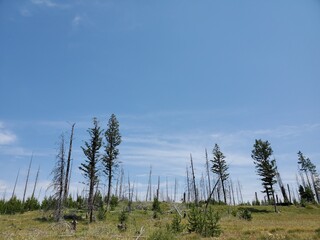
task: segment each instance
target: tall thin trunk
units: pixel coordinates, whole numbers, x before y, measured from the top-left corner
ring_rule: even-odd
[[[317,202],[319,203],[320,201],[319,191],[318,193],[316,182],[314,178],[314,174],[310,173],[311,174],[311,178],[313,187]]]
[[[120,180],[119,195],[119,199],[121,200],[123,195],[122,191],[123,193],[123,185],[124,171],[122,167],[121,168],[120,176]]]
[[[31,198],[33,199],[34,197],[35,192],[38,179],[40,169],[40,165],[38,168],[38,170],[36,176],[35,182],[32,194]]]
[[[169,195],[168,190],[169,192],[168,187],[168,177],[166,177],[166,201],[169,201]]]
[[[152,166],[150,166],[149,178],[147,192],[146,197],[146,201],[148,201],[148,197],[150,202],[151,200],[152,191],[151,182],[152,170]]]
[[[233,181],[231,179],[231,187],[233,202],[234,207],[235,205],[235,198],[233,185]]]
[[[289,200],[291,204],[292,202],[291,193],[290,188],[288,183],[287,186],[289,196]]]
[[[158,184],[157,193],[156,196],[157,194],[157,198],[159,201],[160,187],[160,176],[158,176]]]
[[[241,200],[241,203],[243,203],[243,199],[241,187],[240,181],[238,179],[239,192]]]
[[[20,168],[19,168],[15,182],[14,188],[12,194],[11,198],[13,198],[15,194],[15,191],[18,179],[20,170]]]
[[[31,158],[32,159],[30,159],[28,171],[25,185],[23,199],[22,203],[26,202],[25,201],[25,197],[27,189],[28,182],[29,178],[30,171],[33,158],[33,152]]]
[[[276,202],[275,195],[273,188],[273,187],[271,184],[270,186],[273,198],[275,212],[277,212],[277,206]]]
[[[64,201],[66,201],[68,196],[69,184],[70,184],[69,181],[70,168],[72,149],[73,138],[75,122],[74,124],[73,122],[72,126],[70,138],[69,144],[69,148],[67,160],[66,172],[65,175],[64,192]]]
[[[224,199],[224,203],[227,204],[227,198],[226,200],[227,195],[226,197],[226,192],[224,184],[224,181],[221,176],[222,192],[223,190]]]
[[[195,200],[195,204],[197,207],[198,203],[198,198],[196,184],[194,170],[192,156],[190,153],[191,168],[192,169],[193,183],[194,190]]]
[[[110,201],[111,194],[112,180],[112,170],[111,166],[108,170],[108,185],[107,200],[107,209],[109,209]]]
[[[208,158],[207,149],[205,149],[206,161],[206,169],[208,181],[208,186],[209,192],[208,190],[207,195],[209,195],[211,190],[211,186],[210,173],[209,159]]]
[[[189,171],[188,167],[186,167],[187,179],[187,200],[185,201],[189,202],[190,200],[190,184],[189,175]]]

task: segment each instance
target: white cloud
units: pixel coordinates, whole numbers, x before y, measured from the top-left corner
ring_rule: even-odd
[[[16,135],[12,133],[8,130],[7,130],[2,122],[0,122],[0,145],[7,145],[15,142],[17,138]]]
[[[47,7],[50,8],[57,8],[64,9],[69,8],[69,5],[65,4],[60,4],[59,2],[59,4],[51,0],[31,0],[31,3],[35,4],[34,5]]]
[[[50,0],[31,0],[32,3],[38,5],[43,5],[47,7],[57,7],[58,5],[52,1]]]

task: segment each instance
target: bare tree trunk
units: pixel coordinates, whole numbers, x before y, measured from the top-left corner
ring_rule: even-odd
[[[40,165],[38,168],[38,170],[36,176],[35,182],[32,194],[31,198],[33,199],[34,197],[35,192],[38,179],[40,169]]]
[[[160,188],[160,176],[158,176],[158,183],[157,194],[156,195],[158,200],[159,200]]]
[[[20,170],[20,168],[19,168],[15,182],[14,188],[12,194],[11,198],[13,198],[15,195],[15,191],[18,179]]]
[[[206,207],[205,206],[206,210],[208,205],[209,204],[212,197],[216,188],[217,187],[219,182],[220,182],[220,178],[219,177],[211,192],[207,200]]]
[[[277,206],[276,202],[275,195],[272,184],[271,186],[270,186],[273,197],[274,207],[276,213],[277,211]]]
[[[235,205],[235,198],[233,185],[233,181],[231,179],[231,187],[233,202],[234,207]]]
[[[168,181],[168,177],[166,177],[166,188],[167,196],[167,200],[165,201],[169,202],[169,190]]]
[[[152,166],[150,166],[149,178],[147,192],[146,197],[146,201],[148,201],[148,197],[149,197],[149,201],[151,201],[152,190],[151,183],[152,168]]]
[[[314,174],[310,173],[311,174],[311,178],[313,187],[315,194],[317,202],[320,203],[320,198],[316,183],[314,176]]]
[[[106,202],[107,200],[107,209],[109,209],[111,195],[112,181],[112,169],[111,166],[108,170],[108,187],[107,198]]]
[[[243,198],[242,194],[240,181],[238,179],[239,192],[241,200],[241,203],[243,203]]]
[[[291,204],[292,202],[292,201],[290,189],[289,184],[287,184],[288,193],[289,195],[289,200]]]
[[[210,173],[209,159],[208,158],[207,149],[205,149],[206,161],[206,169],[208,181],[208,190],[207,195],[209,195],[211,190],[211,186]]]
[[[186,202],[190,202],[190,185],[189,174],[189,170],[187,166],[186,165],[187,180],[187,198]]]
[[[30,171],[33,158],[33,154],[32,154],[29,164],[29,165],[26,181],[24,191],[23,199],[22,203],[26,202],[25,201],[25,197],[27,189],[28,182],[29,178]]]
[[[196,207],[198,204],[198,198],[196,184],[194,170],[192,156],[190,153],[191,168],[192,169],[193,183],[194,188],[195,202]]]
[[[75,122],[74,124],[73,122],[72,126],[70,139],[69,144],[69,148],[67,162],[65,177],[64,190],[64,201],[66,201],[68,196],[69,184],[70,184],[69,181],[70,168],[72,149],[73,138]]]
[[[123,196],[123,185],[124,171],[122,166],[121,168],[120,177],[120,181],[119,196],[120,201],[121,200]]]

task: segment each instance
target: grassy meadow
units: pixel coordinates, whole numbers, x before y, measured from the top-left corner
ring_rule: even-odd
[[[11,239],[235,239],[259,239],[263,240],[270,239],[320,239],[320,207],[312,205],[306,207],[292,206],[284,207],[279,207],[279,213],[275,213],[272,206],[243,206],[240,208],[247,208],[252,214],[252,221],[242,220],[234,214],[240,207],[214,205],[213,210],[219,212],[221,218],[219,223],[222,231],[220,237],[203,238],[199,235],[195,233],[189,233],[187,227],[185,227],[181,233],[171,233],[168,229],[171,224],[176,213],[173,205],[166,203],[161,203],[161,207],[162,213],[157,214],[156,219],[152,210],[152,203],[133,203],[133,210],[127,215],[126,226],[126,230],[118,230],[119,216],[124,208],[126,203],[121,202],[113,211],[107,212],[105,220],[97,220],[90,224],[88,222],[83,211],[75,210],[66,210],[66,214],[75,214],[82,218],[77,221],[77,227],[76,231],[71,229],[71,220],[67,220],[57,223],[52,220],[52,212],[36,211],[30,211],[22,214],[6,215],[0,215],[0,239],[10,240]],[[182,213],[189,211],[184,204],[176,204]],[[186,226],[188,224],[188,218],[181,218],[181,224]]]

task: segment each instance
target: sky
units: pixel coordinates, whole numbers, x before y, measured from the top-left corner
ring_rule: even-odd
[[[177,178],[180,195],[184,191],[186,170],[192,153],[197,181],[205,171],[205,148],[211,160],[213,147],[216,142],[226,157],[231,180],[240,182],[244,199],[251,201],[256,191],[262,198],[262,188],[251,158],[251,153],[255,139],[268,140],[271,144],[283,182],[296,188],[297,153],[300,149],[320,170],[320,93],[320,2],[316,0],[305,1],[291,0],[196,1],[94,0],[21,0],[17,1],[1,0],[0,8],[0,197],[10,198],[18,171],[20,170],[16,195],[22,197],[29,161],[33,159],[27,196],[31,194],[37,170],[40,166],[39,182],[36,193],[41,198],[50,193],[51,172],[56,160],[59,138],[62,133],[69,137],[72,123],[75,123],[71,193],[79,192],[86,186],[81,183],[84,179],[78,167],[85,159],[80,146],[90,139],[86,129],[92,127],[92,117],[98,117],[101,128],[106,129],[109,117],[113,112],[119,121],[122,140],[119,159],[125,171],[125,175],[133,181],[142,199],[146,191],[150,166],[152,166],[152,183],[156,185],[157,177],[161,177],[162,192],[167,178],[171,193],[174,182]]]

